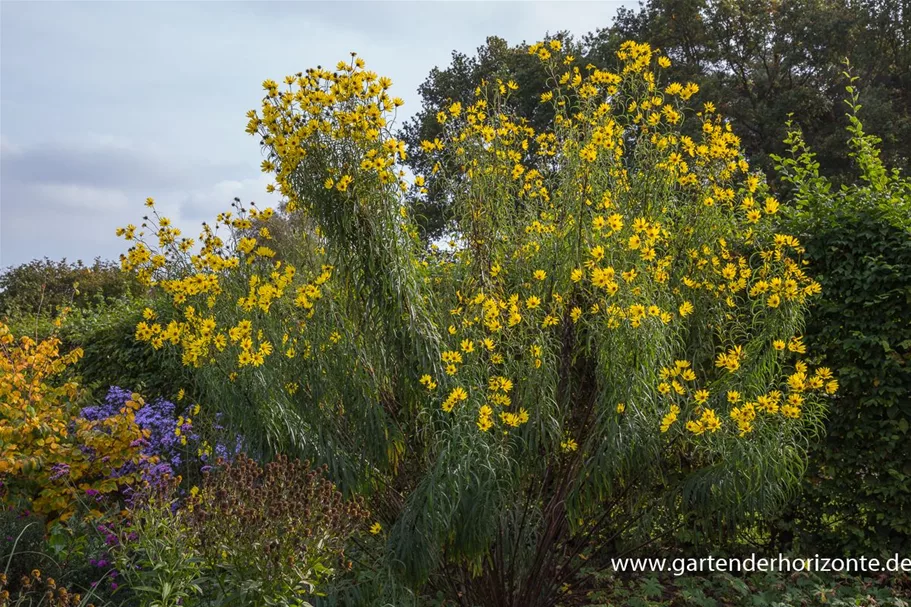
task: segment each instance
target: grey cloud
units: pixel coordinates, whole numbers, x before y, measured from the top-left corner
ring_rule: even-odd
[[[105,188],[88,185],[64,185],[41,183],[17,183],[4,180],[0,185],[0,268],[43,256],[90,260],[98,256],[115,260],[125,249],[125,244],[114,235],[115,228],[129,223],[138,224],[147,211],[143,205],[147,192],[134,189]],[[219,212],[227,210],[235,196],[247,203],[254,201],[264,206],[274,205],[276,200],[265,194],[266,176],[242,177],[236,180],[222,180],[199,185],[189,190],[168,189],[156,196],[157,205],[162,215],[168,216],[189,236],[197,236],[202,221],[212,221]]]
[[[206,166],[198,163],[186,163],[140,150],[114,145],[75,145],[57,142],[48,142],[3,152],[0,164],[0,179],[23,183],[38,183],[62,185],[82,185],[109,188],[143,188],[154,189],[186,187],[229,176],[233,172],[250,168],[239,164]]]
[[[116,226],[139,221],[145,196],[153,196],[186,233],[196,234],[199,223],[224,210],[234,196],[268,204],[256,141],[244,133],[245,111],[258,105],[262,95],[259,84],[319,64],[329,66],[357,50],[372,69],[393,79],[395,93],[407,101],[399,123],[421,107],[416,90],[431,68],[448,64],[452,49],[471,53],[491,34],[515,43],[539,39],[546,32],[567,29],[577,34],[608,24],[620,2],[99,2],[0,2],[0,107],[3,121],[0,136],[0,264],[20,263],[43,255],[72,258],[116,257],[123,245],[112,235]]]
[[[32,258],[45,257],[91,260],[98,256],[115,259],[121,250],[109,222],[126,223],[132,207],[130,195],[120,190],[86,186],[12,183],[5,180],[0,183],[0,200],[2,204],[2,221],[0,225],[0,266],[14,265]]]

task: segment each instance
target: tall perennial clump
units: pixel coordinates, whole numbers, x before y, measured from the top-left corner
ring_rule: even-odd
[[[624,43],[616,72],[580,65],[553,40],[527,48],[549,69],[551,88],[540,97],[557,116],[549,128],[537,132],[511,112],[512,81],[484,81],[470,105],[454,102],[437,116],[446,136],[421,145],[452,154],[456,172],[433,167],[458,213],[449,246],[425,246],[418,237],[411,201],[424,194],[424,177],[405,175],[405,144],[391,131],[400,99],[390,96],[391,81],[367,70],[361,58],[264,83],[263,107],[249,113],[248,132],[260,137],[267,157],[262,166],[286,200],[280,211],[236,208],[192,241],[157,214],[120,232],[134,243],[122,264],[167,294],[179,313],[174,321],[140,323],[136,336],[157,348],[176,347],[206,387],[224,403],[227,419],[268,452],[293,451],[324,463],[343,489],[369,494],[373,511],[383,513],[387,552],[396,573],[416,587],[425,582],[462,604],[551,605],[571,593],[584,565],[595,565],[625,540],[649,535],[661,515],[664,530],[690,511],[733,518],[778,504],[802,469],[805,441],[818,424],[824,398],[838,388],[830,370],[806,363],[801,327],[805,305],[820,287],[803,272],[801,242],[776,227],[780,204],[744,159],[737,138],[709,101],[693,110],[694,84],[660,81],[671,60],[644,44]],[[683,122],[695,121],[697,135],[684,135]]]
[[[357,499],[345,501],[332,483],[324,477],[324,469],[311,469],[310,463],[281,456],[263,467],[241,454],[234,460],[207,474],[202,490],[191,498],[187,520],[196,537],[203,562],[213,570],[222,572],[226,579],[220,585],[245,589],[247,600],[260,604],[270,604],[269,599],[305,596],[321,586],[332,576],[335,568],[351,563],[345,559],[345,545],[351,535],[363,526],[367,513]]]

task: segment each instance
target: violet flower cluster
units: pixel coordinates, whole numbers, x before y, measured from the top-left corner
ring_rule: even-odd
[[[144,463],[142,471],[144,480],[154,484],[165,476],[175,477],[189,467],[201,466],[203,472],[219,459],[230,461],[244,450],[243,438],[236,435],[232,441],[218,442],[212,447],[206,447],[207,443],[203,442],[188,419],[177,415],[175,404],[160,397],[145,404],[135,412],[135,421],[140,428],[150,431],[148,438],[137,441],[143,455],[157,458],[157,463]],[[90,420],[103,420],[120,414],[121,410],[132,397],[132,391],[112,385],[102,404],[83,408],[81,414],[83,418]],[[218,423],[222,416],[218,412],[213,429],[217,435],[226,435],[226,429]],[[115,474],[119,476],[136,470],[124,468]]]
[[[238,434],[233,438],[233,448],[229,448],[228,444],[220,441],[215,444],[211,457],[207,454],[202,455],[201,460],[207,464],[206,468],[210,468],[212,463],[221,460],[228,462],[233,461],[240,453],[245,452],[246,445],[242,436]],[[222,412],[215,413],[215,422],[212,428],[215,434],[224,438],[227,433],[227,429],[221,423],[223,416]]]
[[[187,453],[195,453],[199,440],[190,423],[177,416],[174,403],[161,398],[143,404],[135,413],[136,424],[141,428],[150,432],[148,438],[138,441],[142,454],[150,458],[157,457],[157,463],[145,465],[142,471],[146,481],[154,482],[166,475],[176,476],[186,462],[185,457]],[[131,398],[133,392],[113,385],[102,404],[83,408],[81,414],[83,418],[90,420],[103,420],[120,414],[120,411]],[[119,470],[117,476],[122,475],[133,470]]]

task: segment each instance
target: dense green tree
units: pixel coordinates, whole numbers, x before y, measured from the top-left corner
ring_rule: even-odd
[[[676,77],[692,79],[701,85],[707,99],[717,100],[720,112],[730,118],[751,159],[770,174],[773,168],[769,155],[784,152],[785,124],[791,114],[815,152],[822,171],[837,181],[852,178],[852,164],[844,145],[843,62],[847,58],[864,85],[861,93],[862,115],[868,130],[882,139],[883,158],[892,166],[907,167],[911,152],[911,29],[908,0],[647,0],[637,11],[621,8],[613,25],[588,37],[588,45],[609,50],[616,38],[642,39],[664,50],[675,62]]]
[[[772,174],[771,153],[784,153],[785,123],[791,114],[817,155],[821,168],[837,184],[851,177],[851,162],[843,145],[843,62],[847,57],[863,83],[861,114],[868,129],[882,139],[882,154],[889,165],[907,168],[911,152],[911,29],[908,0],[647,0],[637,9],[620,9],[614,23],[574,41],[564,33],[559,36],[584,62],[601,67],[611,64],[619,44],[627,38],[647,42],[663,50],[673,61],[667,79],[696,82],[702,90],[700,99],[714,101],[722,115],[729,118],[752,163]],[[545,75],[529,61],[525,45],[510,46],[500,38],[490,38],[474,57],[455,52],[450,67],[433,70],[419,90],[425,106],[402,131],[409,148],[409,165],[417,173],[429,175],[437,160],[446,166],[445,152],[421,150],[421,140],[433,140],[441,130],[434,117],[452,101],[468,98],[482,79],[514,79],[521,87],[511,99],[517,112],[535,125],[549,117],[536,101],[547,85]],[[451,213],[451,202],[442,197],[439,179],[428,177],[429,199],[419,209],[425,234],[439,238]]]

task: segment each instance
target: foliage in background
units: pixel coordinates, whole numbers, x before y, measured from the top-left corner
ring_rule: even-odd
[[[96,400],[104,397],[110,386],[125,386],[150,397],[174,398],[181,389],[198,399],[191,376],[172,353],[152,350],[137,342],[135,335],[136,324],[142,320],[144,311],[149,306],[156,306],[153,301],[136,299],[117,302],[91,310],[83,311],[75,310],[60,329],[61,340],[72,347],[79,347],[84,353],[73,370]]]
[[[882,138],[882,150],[890,165],[907,169],[911,160],[911,63],[911,13],[905,0],[644,0],[638,11],[621,8],[612,27],[599,32],[588,42],[594,46],[627,37],[641,38],[664,50],[682,71],[674,77],[694,79],[712,97],[718,100],[719,111],[730,117],[751,161],[772,176],[775,163],[769,155],[785,153],[786,122],[791,113],[815,153],[823,171],[837,183],[854,180],[852,161],[844,145],[843,62],[847,57],[864,83],[862,98],[866,126]]]
[[[782,502],[802,471],[805,441],[816,429],[825,396],[838,388],[829,370],[805,364],[800,330],[805,302],[820,289],[800,268],[801,244],[775,227],[779,203],[740,153],[739,140],[709,102],[694,110],[688,104],[699,86],[661,79],[670,61],[644,44],[624,43],[617,71],[589,70],[553,39],[527,49],[550,75],[538,102],[551,108],[553,120],[537,131],[510,109],[516,82],[493,80],[478,88],[470,104],[454,102],[438,114],[444,136],[424,146],[450,148],[457,162],[440,178],[458,214],[457,239],[450,250],[425,250],[405,197],[426,195],[424,175],[404,181],[405,144],[389,131],[392,110],[402,103],[387,92],[391,82],[365,69],[360,59],[286,78],[287,90],[268,80],[261,114],[251,111],[248,132],[260,135],[269,154],[262,170],[274,173],[301,246],[277,249],[267,223],[275,212],[238,207],[203,228],[198,249],[158,214],[119,233],[134,242],[122,264],[170,296],[177,314],[143,319],[135,332],[154,349],[173,349],[225,408],[226,421],[266,454],[291,451],[324,463],[344,491],[369,494],[397,578],[464,604],[551,605],[573,589],[582,565],[619,551],[622,543],[669,531],[655,522],[665,510],[732,520]],[[696,139],[680,133],[682,123],[696,122]]]
[[[911,547],[911,406],[911,186],[909,179],[896,170],[889,170],[879,156],[879,138],[866,133],[858,116],[860,95],[852,82],[848,88],[850,149],[860,176],[840,189],[821,173],[821,166],[798,129],[789,131],[790,155],[776,158],[783,179],[793,187],[796,206],[790,222],[806,244],[810,271],[823,286],[824,296],[811,307],[806,329],[807,344],[837,375],[842,387],[829,410],[825,439],[814,447],[803,500],[798,503],[788,532],[797,532],[805,544],[816,549],[861,554],[879,551],[906,553]]]
[[[847,56],[865,83],[862,95],[864,120],[869,128],[883,139],[882,149],[889,165],[908,168],[911,160],[911,53],[911,21],[907,4],[901,0],[801,0],[782,2],[771,0],[645,0],[638,9],[619,8],[615,21],[575,41],[566,32],[555,35],[585,64],[607,67],[623,39],[635,39],[650,43],[674,60],[668,75],[675,80],[695,82],[717,104],[720,113],[732,119],[733,131],[741,138],[748,159],[771,176],[773,164],[769,154],[784,153],[785,123],[791,113],[816,152],[823,171],[837,183],[852,179],[851,161],[843,145],[841,61]],[[490,37],[474,56],[454,52],[449,67],[432,70],[420,90],[424,107],[402,130],[412,171],[426,176],[430,198],[415,207],[421,229],[433,239],[452,229],[453,203],[430,170],[439,161],[444,167],[453,161],[447,150],[421,148],[421,140],[433,141],[441,131],[435,115],[454,101],[466,101],[483,79],[514,80],[521,88],[509,99],[510,107],[536,127],[550,119],[549,109],[534,102],[549,86],[546,73],[527,59],[525,44],[510,47],[502,38]]]
[[[0,316],[33,315],[37,316],[54,317],[58,309],[64,305],[77,308],[84,308],[141,293],[141,288],[135,278],[123,272],[115,262],[102,261],[99,257],[91,266],[85,266],[81,260],[70,264],[64,259],[56,262],[46,258],[8,268],[0,274]]]

